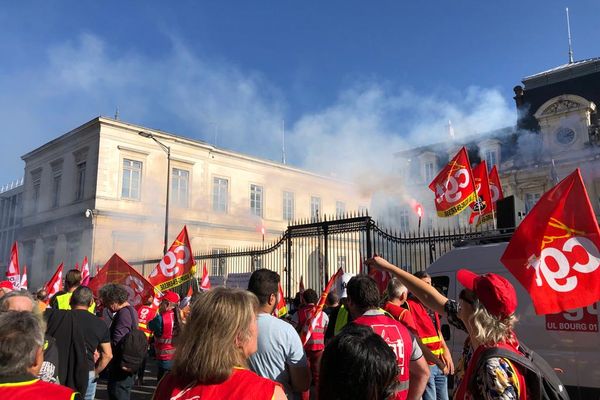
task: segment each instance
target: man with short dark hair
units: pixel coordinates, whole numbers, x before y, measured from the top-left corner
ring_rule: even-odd
[[[80,399],[80,395],[71,389],[60,385],[48,383],[36,378],[41,368],[43,360],[44,330],[43,320],[30,312],[8,311],[0,314],[0,399],[5,400],[38,399],[59,400],[69,400]]]
[[[298,335],[290,324],[277,318],[272,315],[277,303],[278,290],[280,278],[276,272],[265,269],[258,269],[251,275],[248,286],[248,290],[256,295],[259,301],[258,328],[258,342],[257,351],[248,360],[250,367],[255,373],[278,382],[282,384],[287,395],[290,400],[299,398],[299,394],[309,389],[310,379],[306,358]]]
[[[347,290],[348,297],[347,304],[350,313],[354,319],[353,323],[369,326],[384,339],[396,354],[398,365],[400,372],[398,378],[402,389],[397,393],[396,399],[401,400],[405,399],[414,400],[420,399],[429,378],[429,369],[421,351],[415,339],[404,325],[388,315],[379,308],[380,298],[378,286],[374,279],[366,275],[357,275],[348,281]]]
[[[53,296],[50,302],[50,307],[55,309],[68,310],[70,309],[70,301],[72,294],[81,284],[82,280],[82,276],[81,271],[76,269],[72,269],[67,272],[65,279],[65,284],[64,290],[60,291]],[[93,301],[88,310],[91,314],[95,312],[95,304]]]

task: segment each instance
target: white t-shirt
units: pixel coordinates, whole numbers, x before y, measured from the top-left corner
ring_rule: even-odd
[[[250,357],[248,361],[251,370],[263,377],[273,380],[282,384],[289,400],[295,398],[292,394],[290,378],[287,367],[307,367],[306,356],[301,343],[299,335],[290,324],[277,318],[265,313],[258,314],[258,351]]]

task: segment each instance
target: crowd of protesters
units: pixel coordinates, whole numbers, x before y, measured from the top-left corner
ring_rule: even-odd
[[[299,293],[289,314],[282,318],[276,317],[280,279],[276,272],[261,268],[251,274],[247,290],[218,287],[183,300],[173,291],[165,291],[157,304],[152,297],[133,308],[127,287],[111,283],[102,287],[95,297],[91,289],[81,285],[80,271],[72,270],[66,274],[65,289],[49,299],[43,289],[33,296],[25,291],[14,291],[7,281],[0,282],[0,399],[95,399],[97,379],[107,379],[108,399],[127,400],[134,385],[143,385],[147,359],[153,357],[157,366],[156,400],[179,399],[317,399],[328,400],[449,399],[447,376],[454,375],[454,399],[527,399],[526,383],[521,369],[502,357],[486,359],[481,371],[477,362],[483,348],[495,346],[518,351],[519,345],[514,333],[516,298],[513,286],[505,279],[492,273],[480,276],[465,270],[459,272],[458,279],[464,288],[457,301],[448,299],[431,286],[431,279],[425,272],[412,275],[378,257],[366,261],[369,266],[393,275],[383,294],[376,281],[368,275],[343,274],[339,287],[328,293],[325,309],[319,307],[319,294],[311,288]],[[468,333],[462,357],[456,367],[441,332],[440,315],[444,315],[450,323]]]

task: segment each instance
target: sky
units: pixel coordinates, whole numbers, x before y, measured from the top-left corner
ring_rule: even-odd
[[[1,185],[23,176],[22,155],[100,115],[113,118],[118,107],[120,120],[173,133],[267,159],[281,161],[282,129],[284,125],[287,163],[334,176],[357,178],[370,168],[379,173],[393,170],[393,153],[408,147],[447,139],[446,123],[451,120],[457,137],[514,125],[515,115],[512,88],[527,76],[568,62],[565,6],[570,8],[575,60],[600,56],[598,45],[600,1],[565,1],[387,1],[368,2],[356,1],[299,2],[283,1],[100,1],[30,1],[4,2],[0,10],[0,57]]]

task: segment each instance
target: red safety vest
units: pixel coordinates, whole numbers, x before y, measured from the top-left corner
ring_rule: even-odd
[[[490,346],[479,346],[474,352],[469,361],[469,363],[466,367],[465,372],[455,393],[454,400],[468,400],[480,398],[480,394],[473,394],[469,392],[469,383],[472,378],[473,374],[476,374],[480,371],[475,371],[481,353]],[[518,385],[517,389],[519,400],[527,400],[527,391],[524,377],[518,366],[510,361],[508,361],[517,375],[518,381]],[[498,343],[495,347],[506,349],[516,353],[520,354],[518,350],[512,345],[505,343]]]
[[[323,350],[325,347],[324,343],[326,326],[323,322],[324,320],[322,317],[317,323],[313,331],[304,348],[305,350],[312,351],[316,351]],[[301,328],[306,329],[305,325],[308,323],[314,314],[316,306],[312,303],[305,306],[298,311],[298,323]]]
[[[372,328],[374,332],[381,336],[392,349],[396,355],[400,372],[397,379],[400,383],[400,390],[396,396],[396,400],[404,400],[407,398],[409,385],[409,365],[412,352],[412,339],[408,330],[403,324],[388,316],[381,310],[370,310],[352,322],[368,326]]]
[[[196,384],[194,383],[186,385],[181,383],[170,373],[166,374],[160,382],[155,392],[153,399],[158,400],[181,399],[179,400],[192,399],[212,400],[233,399],[258,400],[272,400],[277,383],[259,376],[253,372],[245,369],[235,368],[231,376],[225,381],[219,384],[209,385]]]
[[[172,360],[174,356],[175,352],[175,347],[173,344],[173,335],[175,319],[174,310],[170,310],[160,315],[162,318],[162,333],[161,337],[155,337],[155,344],[156,360]]]
[[[72,400],[75,396],[76,392],[67,387],[42,381],[37,378],[25,381],[0,383],[0,399],[5,400],[41,399],[54,400]]]
[[[148,329],[148,324],[156,315],[157,309],[151,306],[140,305],[137,309],[139,323],[138,324],[139,329],[144,332],[148,340],[149,340],[152,335],[152,331]]]
[[[418,335],[415,323],[411,313],[408,309],[401,306],[396,305],[390,302],[386,302],[383,309],[393,316],[396,319],[404,324],[413,334]]]
[[[430,349],[433,354],[439,358],[443,354],[444,350],[442,344],[442,338],[439,334],[440,321],[438,313],[434,313],[436,324],[434,325],[426,308],[416,299],[412,298],[406,301],[412,314],[419,337],[423,343]],[[435,364],[428,362],[430,366]]]

